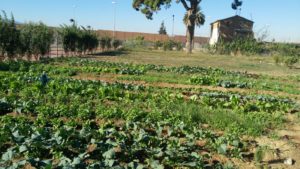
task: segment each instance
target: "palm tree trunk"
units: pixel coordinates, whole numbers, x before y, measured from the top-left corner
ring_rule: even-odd
[[[188,54],[192,53],[193,47],[194,36],[195,28],[195,20],[192,16],[191,18],[192,14],[193,16],[194,10],[192,9],[187,12],[188,14],[189,21],[187,25],[187,30],[186,34],[187,38],[186,46],[187,50],[187,53],[190,53]]]

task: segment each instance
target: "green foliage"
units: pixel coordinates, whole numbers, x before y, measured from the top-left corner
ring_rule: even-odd
[[[177,42],[172,40],[168,40],[168,41],[163,42],[163,50],[167,51],[171,51],[175,48],[177,51],[181,51],[183,48],[182,44],[181,42]]]
[[[19,35],[20,37],[20,33],[19,30],[17,30],[15,21],[13,15],[12,15],[10,19],[9,19],[4,11],[0,15],[0,54],[2,57],[6,57],[5,56],[10,59],[11,59],[15,58],[16,54],[18,54],[17,50],[19,46],[20,42]]]
[[[271,54],[269,55],[278,56],[293,56],[300,57],[300,46],[296,44],[282,43],[266,43],[265,46],[266,50]]]
[[[263,161],[263,157],[264,158],[266,153],[267,147],[257,147],[255,152],[254,155],[254,159],[257,164],[259,164]]]
[[[123,41],[119,40],[116,39],[112,41],[112,45],[114,49],[114,50],[118,49],[118,46],[119,48],[122,44],[122,42]]]
[[[52,44],[53,40],[53,31],[44,24],[42,23],[37,23],[39,24],[33,23],[30,23],[22,25],[20,32],[20,43],[21,41],[20,47],[21,53],[29,58],[33,55],[37,61],[38,59],[39,61],[39,57],[44,55],[49,52],[51,44]]]
[[[80,38],[79,32],[80,34],[80,28],[74,24],[70,26],[64,25],[62,26],[61,31],[60,33],[62,38],[63,46],[65,52],[76,52],[78,50]]]
[[[299,57],[294,56],[292,57],[286,57],[286,59],[284,61],[285,65],[288,67],[292,68],[293,66],[294,65],[299,62]]]
[[[100,38],[100,46],[102,51],[106,50],[110,50],[111,48],[112,42],[112,38],[108,36],[104,36]]]
[[[172,0],[156,0],[152,1],[148,0],[147,1],[141,0],[133,0],[133,8],[135,8],[137,10],[141,10],[141,11],[148,19],[152,19],[152,17],[153,13],[161,9],[161,6],[165,6],[169,7],[171,4]]]
[[[164,22],[162,22],[160,28],[158,32],[160,35],[167,35],[166,27],[165,26]]]
[[[251,86],[245,82],[235,82],[220,80],[213,75],[209,76],[208,75],[204,76],[192,76],[189,81],[189,82],[193,84],[206,85],[213,85],[222,87],[227,88],[248,88]]]
[[[177,3],[181,3],[185,9],[186,11],[186,15],[184,18],[184,23],[186,24],[187,30],[187,48],[188,53],[191,53],[193,48],[192,42],[193,42],[195,31],[195,26],[199,26],[204,24],[205,20],[205,16],[204,15],[201,11],[199,5],[201,2],[201,0],[173,0]],[[154,13],[160,10],[163,6],[167,8],[171,6],[172,2],[172,0],[152,0],[154,1],[148,0],[133,0],[133,8],[137,10],[137,11],[141,11],[148,19],[152,19],[153,13]]]
[[[42,23],[33,23],[23,24],[19,26],[18,30],[13,17],[13,15],[9,20],[3,11],[3,15],[4,16],[0,15],[0,54],[11,59],[26,56],[29,60],[33,55],[37,61],[41,55],[42,56],[49,52],[51,44],[53,40],[53,31],[44,24]]]
[[[148,43],[146,42],[144,37],[142,36],[138,36],[132,39],[126,40],[124,43],[124,47],[130,49],[140,48],[144,48],[147,47]]]
[[[176,75],[193,73],[207,75],[204,79],[196,80],[202,83],[211,84],[211,81],[218,81],[219,77],[234,76],[252,78],[251,74],[208,68],[183,66],[179,67],[169,67],[153,65],[140,65],[105,62],[93,60],[74,58],[59,58],[32,62],[8,61],[0,63],[0,112],[6,112],[0,115],[0,167],[14,167],[22,168],[25,164],[37,168],[200,168],[233,168],[215,160],[214,155],[221,154],[228,157],[242,158],[242,154],[249,151],[251,147],[238,136],[247,135],[261,135],[283,123],[283,114],[295,106],[294,102],[289,99],[262,95],[255,95],[219,92],[191,89],[182,89],[154,87],[133,84],[111,83],[101,81],[79,80],[68,77],[80,73],[92,73],[129,74],[138,75],[148,72],[171,72]],[[42,71],[46,71],[51,80],[43,88],[39,78]],[[18,112],[17,116],[3,115],[8,112]],[[215,129],[222,129],[223,133],[214,133]],[[210,127],[204,127],[200,124],[208,124]],[[57,66],[57,63],[64,63],[64,65]]]
[[[73,52],[74,54],[79,53],[79,54],[86,53],[87,51],[91,52],[97,48],[99,44],[98,37],[96,33],[93,30],[87,29],[83,27],[78,27],[75,23],[70,26],[64,25],[61,28],[60,34],[62,38],[63,46],[65,52]]]
[[[299,60],[300,57],[296,56],[282,56],[276,55],[274,56],[273,57],[273,58],[276,64],[283,64],[288,67],[291,68],[293,68],[295,64],[296,64],[300,61]]]
[[[200,6],[199,8],[198,6],[196,9],[195,15],[194,13],[193,19],[195,19],[195,25],[199,27],[202,25],[204,25],[205,21],[205,16],[201,10]],[[189,25],[190,19],[191,15],[190,17],[188,12],[186,12],[184,16],[183,21],[185,25]]]
[[[154,49],[157,49],[155,50],[162,48],[163,46],[163,42],[159,41],[155,41],[154,44]]]
[[[2,115],[8,113],[12,111],[11,105],[9,104],[5,98],[1,98],[3,99],[0,99],[0,115]]]
[[[232,54],[236,55],[240,54],[245,55],[249,55],[262,54],[263,51],[264,53],[264,47],[262,43],[258,42],[253,38],[249,37],[251,38],[237,38],[230,42],[226,42],[223,40],[221,40],[213,46],[210,49],[211,52],[221,54]]]
[[[96,49],[99,45],[98,37],[96,33],[93,30],[87,29],[83,27],[82,28],[81,36],[80,38],[82,51],[85,53],[87,52],[91,52]]]

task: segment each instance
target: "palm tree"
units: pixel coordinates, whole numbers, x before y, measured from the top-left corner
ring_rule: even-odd
[[[192,25],[193,27],[192,29],[188,30],[187,31],[187,39],[191,39],[193,41],[187,41],[187,42],[186,46],[188,51],[192,51],[194,38],[195,25],[199,27],[205,23],[205,16],[201,10],[202,9],[198,6],[194,12],[189,11],[188,10],[184,16],[183,20],[184,24],[188,27]],[[191,24],[191,21],[194,21],[194,24]],[[192,33],[188,32],[191,31],[192,31]],[[189,37],[189,36],[193,36],[193,37]]]

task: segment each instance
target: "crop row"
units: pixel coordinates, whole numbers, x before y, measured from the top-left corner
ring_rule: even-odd
[[[66,58],[59,58],[55,59],[42,60],[41,62],[34,63],[21,61],[16,62],[12,61],[8,62],[1,62],[0,66],[0,70],[22,71],[29,70],[29,67],[32,65],[36,66],[42,63],[47,65],[48,64],[54,64],[58,63],[61,64],[62,62],[66,63],[70,67],[85,67],[91,69],[90,71],[101,72],[102,69],[110,70],[109,69],[122,71],[127,72],[124,70],[133,70],[132,73],[123,73],[126,74],[143,74],[147,72],[147,71],[168,72],[184,74],[191,74],[214,75],[225,75],[245,77],[252,78],[256,78],[259,76],[250,74],[244,72],[226,71],[221,69],[213,68],[195,67],[189,66],[173,67],[169,67],[161,65],[157,65],[149,64],[143,65],[120,63],[116,63],[101,61],[90,60],[86,59]],[[136,70],[136,72],[133,71]]]
[[[127,122],[119,126],[109,123],[104,124],[99,127],[95,128],[90,125],[78,126],[74,127],[65,125],[59,126],[39,126],[35,125],[30,122],[7,117],[1,119],[1,140],[0,145],[2,157],[0,161],[0,166],[4,167],[13,166],[13,168],[23,167],[29,164],[33,167],[40,168],[127,168],[172,168],[176,167],[209,168],[222,168],[222,164],[218,161],[212,161],[213,152],[222,154],[231,157],[241,157],[243,151],[247,151],[241,141],[236,137],[230,135],[224,136],[219,136],[210,131],[199,128],[189,128],[182,123],[176,126],[163,122],[154,123],[142,122]],[[3,152],[3,147],[7,148]]]
[[[49,104],[50,107],[57,105],[59,109],[66,111],[73,112],[68,109],[64,110],[60,103],[76,105],[74,109],[80,105],[86,105],[85,109],[91,111],[95,111],[95,107],[102,106],[104,101],[107,100],[116,103],[120,101],[133,104],[138,101],[141,102],[149,103],[148,107],[156,107],[158,102],[162,103],[175,102],[180,102],[191,101],[195,101],[204,106],[208,107],[212,106],[221,108],[239,110],[246,112],[262,111],[267,112],[281,111],[285,112],[292,108],[294,104],[293,102],[287,99],[281,99],[265,96],[244,96],[237,94],[223,93],[217,94],[210,92],[210,94],[204,93],[185,94],[180,92],[174,93],[166,91],[160,91],[150,87],[146,88],[140,85],[134,85],[117,83],[109,84],[105,82],[97,81],[86,81],[61,78],[53,79],[49,82],[47,86],[42,86],[38,76],[32,76],[29,74],[25,74],[6,77],[8,76],[1,77],[1,88],[0,95],[2,99],[1,104],[4,105],[4,101],[8,102],[5,106],[12,110],[21,110],[33,113],[43,106]]]

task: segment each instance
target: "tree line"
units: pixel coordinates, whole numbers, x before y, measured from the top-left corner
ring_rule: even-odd
[[[33,59],[38,60],[43,56],[47,55],[51,51],[51,46],[55,41],[62,44],[64,50],[67,55],[81,55],[93,52],[99,47],[103,50],[117,49],[121,45],[121,41],[117,40],[114,40],[108,36],[104,36],[99,38],[95,31],[89,27],[78,26],[74,20],[70,26],[65,24],[57,28],[52,28],[48,26],[41,22],[37,23],[32,22],[23,24],[17,24],[13,16],[8,17],[6,13],[2,12],[0,15],[0,57],[11,60],[12,59],[21,59],[26,58],[29,60]]]
[[[29,58],[33,57],[37,59],[42,55],[44,55],[48,52],[53,39],[53,31],[46,26],[45,24],[41,23],[31,23],[25,24],[21,27],[17,26],[17,25],[13,16],[12,15],[9,19],[4,11],[0,16],[0,56],[5,57],[10,59],[26,57]]]

